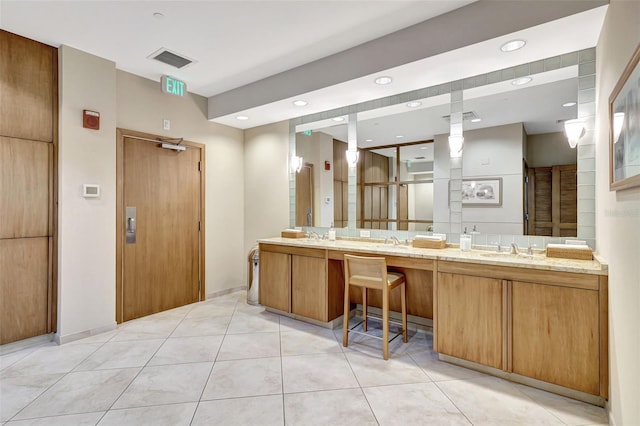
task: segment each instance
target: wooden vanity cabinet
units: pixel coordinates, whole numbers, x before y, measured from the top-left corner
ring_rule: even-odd
[[[511,290],[512,298],[512,371],[518,374],[595,395],[600,393],[599,378],[599,310],[598,291],[586,289],[513,281]]]
[[[447,273],[438,273],[438,318],[437,349],[441,353],[499,369],[506,368],[503,352],[505,337],[503,324],[505,320],[506,308],[504,301],[504,290],[502,280],[490,278]]]
[[[328,322],[327,313],[327,293],[326,262],[325,258],[296,255],[291,255],[291,298],[292,302],[291,311],[294,314],[324,322]]]
[[[261,245],[259,254],[260,258],[259,265],[259,300],[262,305],[286,312],[290,312],[291,303],[290,278],[290,254],[268,251]]]
[[[435,291],[436,308],[435,335],[435,350],[441,353],[522,376],[605,398],[608,396],[608,356],[607,277],[597,275],[456,262],[439,262],[439,271]]]

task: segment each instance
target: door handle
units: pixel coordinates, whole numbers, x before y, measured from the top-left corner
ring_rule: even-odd
[[[126,244],[136,244],[136,232],[137,228],[136,223],[136,207],[131,207],[127,206],[126,209],[126,231],[125,240]]]

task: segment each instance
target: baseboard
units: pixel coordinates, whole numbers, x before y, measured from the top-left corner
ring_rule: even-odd
[[[218,291],[217,292],[209,293],[206,294],[206,299],[204,300],[209,300],[209,299],[226,295],[234,292],[243,290],[247,291],[247,287],[246,285],[244,286],[240,286]]]
[[[118,327],[114,320],[113,324],[108,325],[80,332],[62,336],[56,333],[54,340],[60,345],[65,344],[85,338],[89,337],[106,332],[114,330]]]

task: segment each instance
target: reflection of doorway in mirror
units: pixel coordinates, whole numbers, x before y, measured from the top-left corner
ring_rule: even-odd
[[[305,163],[301,169],[296,175],[296,226],[314,226],[313,203],[313,164]]]

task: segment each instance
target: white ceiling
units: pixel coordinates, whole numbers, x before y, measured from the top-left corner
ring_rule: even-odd
[[[0,0],[0,28],[55,46],[65,44],[113,61],[119,69],[158,81],[164,73],[186,81],[189,91],[209,97],[325,57],[466,5],[473,2],[448,0],[367,0],[325,1],[321,0],[203,1],[118,1]],[[307,93],[215,118],[216,122],[239,128],[248,128],[407,91],[594,46],[604,19],[605,6],[408,64],[384,71],[394,77],[394,84],[385,87],[372,85],[373,74]],[[162,46],[198,61],[180,70],[146,58]],[[507,54],[499,52],[499,44],[517,36],[528,40],[525,49]],[[309,101],[308,107],[296,108],[290,103],[298,97]],[[238,121],[236,115],[248,115],[250,120]],[[165,16],[161,20],[153,16],[158,12]],[[451,30],[473,31],[467,28],[452,28]]]

